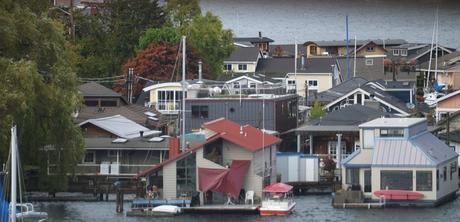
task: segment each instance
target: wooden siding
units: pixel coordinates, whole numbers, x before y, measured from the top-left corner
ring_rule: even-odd
[[[438,108],[451,108],[456,109],[460,108],[460,94],[456,94],[458,95],[453,96],[442,101],[437,104]]]

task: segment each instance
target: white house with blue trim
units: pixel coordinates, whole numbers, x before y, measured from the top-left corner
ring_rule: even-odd
[[[374,192],[384,190],[398,190],[416,192],[422,197],[414,202],[424,202],[435,205],[456,196],[458,188],[458,154],[427,130],[426,118],[379,118],[360,125],[360,149],[343,161],[342,182],[344,189],[348,189],[353,185],[358,185],[366,197],[375,200],[379,199]]]

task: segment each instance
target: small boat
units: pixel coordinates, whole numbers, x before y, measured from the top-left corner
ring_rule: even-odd
[[[381,197],[385,198],[387,200],[417,200],[422,198],[425,196],[421,193],[412,191],[400,190],[377,190],[379,191],[375,191],[374,194],[375,195],[380,198]]]
[[[173,205],[159,205],[161,206],[153,207],[139,208],[128,211],[126,215],[129,216],[147,216],[162,217],[173,216],[177,215],[181,213],[181,207]]]
[[[181,213],[181,208],[177,206],[173,205],[160,205],[162,206],[154,207],[152,210],[153,212],[169,214],[174,215]]]
[[[293,199],[292,186],[282,183],[278,183],[267,186],[262,190],[266,198],[262,202],[262,204],[259,210],[261,216],[282,215],[286,215],[290,214],[293,210],[296,204]]]

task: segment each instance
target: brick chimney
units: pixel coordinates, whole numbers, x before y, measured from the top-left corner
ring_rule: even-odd
[[[172,138],[169,138],[169,159],[171,159],[179,155],[180,151],[180,146],[179,138],[174,137],[170,137]]]

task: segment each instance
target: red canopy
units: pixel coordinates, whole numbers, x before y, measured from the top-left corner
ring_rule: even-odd
[[[232,197],[236,198],[239,196],[241,188],[243,184],[245,176],[250,164],[250,160],[233,160],[230,169],[220,169],[200,168],[198,169],[199,183],[199,190],[203,192],[211,191],[223,193]]]
[[[263,189],[263,192],[278,193],[285,193],[291,191],[293,187],[289,185],[282,183],[275,183],[277,184],[272,184],[268,186]]]

